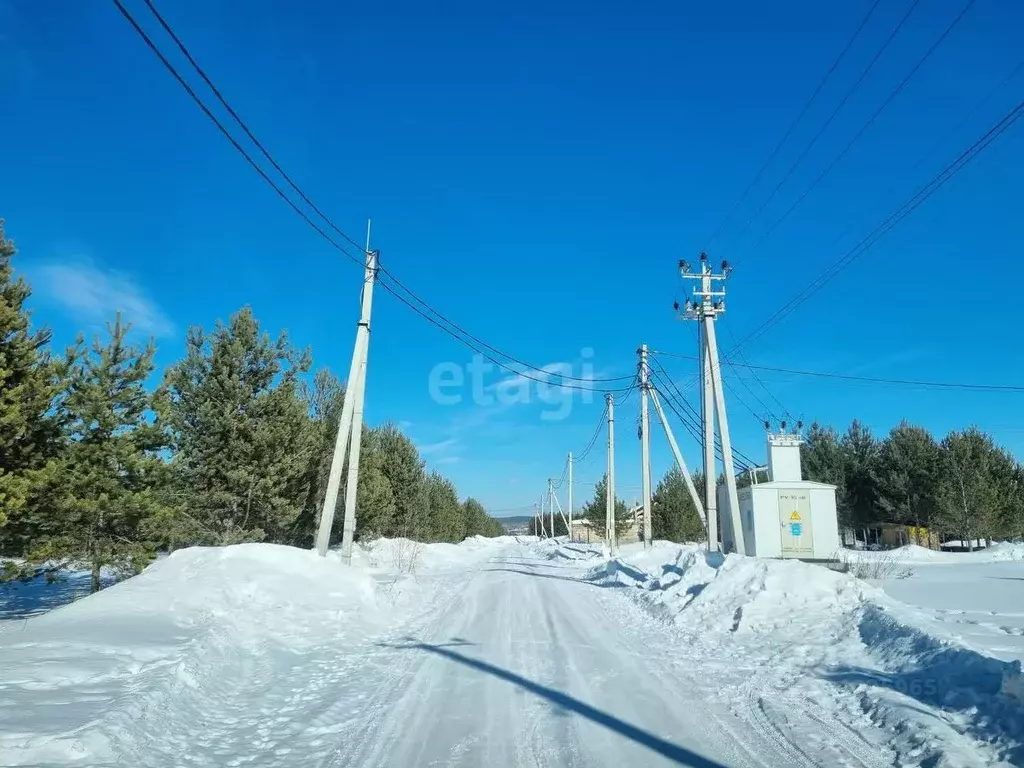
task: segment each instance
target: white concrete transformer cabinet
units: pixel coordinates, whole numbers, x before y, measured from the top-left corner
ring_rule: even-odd
[[[769,434],[767,438],[770,481],[739,489],[738,496],[745,552],[749,555],[773,558],[795,558],[811,560],[825,560],[835,557],[840,548],[836,504],[836,486],[802,479],[800,456],[801,436],[788,434]],[[724,485],[719,487],[723,549],[728,552],[736,550],[727,494]]]

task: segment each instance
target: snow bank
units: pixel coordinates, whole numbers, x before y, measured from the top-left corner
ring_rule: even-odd
[[[383,573],[415,575],[419,573],[443,572],[455,568],[462,569],[467,566],[485,561],[500,551],[522,541],[535,541],[529,537],[500,536],[491,538],[480,536],[467,537],[460,544],[440,543],[426,544],[403,538],[382,538],[356,545],[353,560],[355,565],[364,567],[376,573]]]
[[[843,550],[841,554],[844,559],[850,562],[872,562],[887,560],[910,563],[930,564],[935,563],[976,563],[1017,561],[1024,560],[1024,543],[1014,542],[998,542],[987,548],[968,552],[948,552],[934,550],[912,544],[889,550],[874,551],[866,550]]]
[[[761,559],[707,552],[697,547],[660,543],[650,551],[634,550],[590,568],[585,577],[602,586],[632,587],[631,594],[655,614],[676,626],[689,642],[712,653],[731,649],[739,663],[751,664],[751,674],[767,678],[763,684],[785,689],[797,684],[809,689],[809,677],[823,684],[837,684],[861,697],[861,710],[896,733],[894,746],[909,764],[932,759],[935,765],[973,765],[951,755],[969,754],[983,747],[994,757],[1024,759],[1024,703],[1020,661],[1002,661],[975,650],[934,629],[923,612],[892,600],[880,588],[849,575],[799,561]],[[953,726],[939,735],[928,717],[920,717],[921,704],[936,708]],[[1015,544],[988,551],[991,558],[1015,557]],[[822,696],[835,696],[835,689],[822,688]]]
[[[258,743],[268,721],[305,706],[310,721],[323,714],[317,686],[332,684],[340,689],[358,677],[360,660],[372,656],[374,641],[402,621],[429,614],[444,597],[446,582],[419,581],[412,570],[397,569],[394,562],[415,553],[415,567],[436,575],[451,565],[481,563],[515,541],[472,538],[458,545],[421,545],[401,540],[383,540],[357,550],[350,568],[332,551],[324,559],[309,551],[265,543],[180,550],[154,563],[140,575],[61,608],[23,622],[5,622],[0,641],[0,765],[152,765],[152,744],[170,749],[156,763],[191,764],[191,739],[206,740],[202,749],[218,751],[224,765],[234,764],[240,749],[229,740],[247,734]]]
[[[245,680],[256,658],[293,657],[333,634],[343,634],[372,624],[378,611],[375,580],[364,572],[343,566],[334,555],[323,559],[308,551],[270,544],[244,544],[230,547],[184,549],[158,561],[136,577],[24,623],[0,635],[0,669],[4,669],[0,700],[0,763],[7,765],[41,765],[77,760],[93,765],[119,762],[120,745],[137,719],[166,705],[168,701],[187,702],[173,716],[199,708],[215,698],[209,692],[231,690],[230,680]]]

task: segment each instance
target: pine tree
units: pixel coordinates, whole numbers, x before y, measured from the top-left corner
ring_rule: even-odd
[[[834,428],[825,427],[814,421],[809,428],[806,440],[801,447],[802,474],[806,479],[836,486],[837,504],[837,511],[840,523],[848,526],[853,524],[852,514],[849,499],[846,492],[846,473],[847,461],[843,446]]]
[[[429,540],[432,533],[430,522],[429,498],[424,464],[414,444],[394,424],[388,423],[376,430],[375,443],[381,454],[381,469],[388,482],[393,493],[394,511],[390,530],[381,531],[384,535],[405,537],[420,540]]]
[[[429,540],[456,543],[461,542],[465,536],[465,521],[463,515],[463,509],[454,486],[450,481],[435,471],[430,474],[427,480],[427,491],[429,500],[430,520]]]
[[[91,570],[93,592],[100,588],[101,568],[112,567],[124,576],[138,572],[154,555],[154,542],[148,538],[148,520],[166,511],[166,464],[159,454],[168,444],[163,430],[153,419],[152,398],[145,385],[154,368],[152,342],[141,351],[127,343],[128,326],[118,319],[108,326],[109,339],[105,345],[97,337],[90,351],[83,350],[81,338],[75,351],[69,391],[64,405],[68,418],[68,447],[58,472],[47,488],[52,497],[53,517],[36,529],[29,564],[55,570],[71,565],[85,565]]]
[[[386,469],[387,458],[382,449],[380,431],[364,429],[360,454],[360,467],[356,505],[356,537],[360,539],[371,539],[379,535],[394,536],[397,531],[397,509],[396,496]]]
[[[850,522],[856,526],[871,524],[877,521],[886,504],[881,495],[881,486],[879,478],[879,443],[859,420],[854,419],[840,443],[845,458],[844,475],[845,485],[844,500],[848,510]]]
[[[682,473],[677,466],[673,466],[659,482],[652,496],[651,517],[653,538],[677,542],[692,542],[706,539],[707,534],[694,505]],[[703,487],[703,474],[698,472],[693,475],[693,481],[697,488]]]
[[[596,535],[605,536],[606,520],[607,474],[596,484],[594,496],[583,508],[582,514],[591,524]],[[620,536],[629,527],[629,511],[625,503],[616,496],[615,503],[615,523],[616,535]]]
[[[322,508],[337,436],[338,424],[344,399],[344,388],[335,376],[326,368],[316,372],[311,383],[302,382],[301,389],[309,417],[307,424],[309,448],[311,452],[304,483],[306,494],[302,509],[288,538],[291,544],[307,547],[312,545]],[[337,521],[343,513],[344,494],[340,493],[335,515]],[[368,431],[364,429],[363,444],[365,449]]]
[[[952,432],[941,442],[943,478],[940,494],[940,513],[945,530],[954,533],[973,550],[975,540],[992,530],[999,507],[999,492],[993,476],[993,454],[997,451],[991,437],[972,426],[961,432]]]
[[[466,529],[466,536],[469,537],[478,535],[487,536],[488,522],[489,518],[484,507],[479,501],[471,497],[466,499],[462,506]]]
[[[500,521],[488,515],[482,504],[474,498],[470,497],[463,504],[463,512],[466,523],[466,537],[477,536],[493,537],[504,535],[505,531]]]
[[[890,521],[930,529],[932,516],[938,502],[940,453],[938,445],[927,430],[904,421],[892,430],[880,450],[879,477],[883,507]],[[918,544],[928,544],[924,540]]]
[[[61,365],[46,353],[51,333],[45,329],[31,331],[30,314],[24,306],[32,291],[22,278],[14,279],[12,261],[15,251],[13,242],[5,239],[3,221],[0,219],[0,554],[22,555],[36,518],[43,514],[37,492],[54,468],[54,461],[62,447],[61,423],[56,405],[64,384]]]
[[[301,397],[298,376],[310,368],[309,354],[293,351],[284,332],[274,342],[260,328],[250,309],[246,308],[233,315],[227,325],[219,323],[208,337],[199,327],[189,329],[186,357],[167,372],[163,410],[176,438],[177,454],[173,463],[188,517],[196,523],[197,541],[219,544],[258,540],[287,541],[294,534],[296,522],[309,496],[309,469],[313,454],[307,403]]]

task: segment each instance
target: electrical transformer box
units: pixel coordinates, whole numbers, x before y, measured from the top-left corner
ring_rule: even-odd
[[[759,557],[825,560],[834,558],[840,548],[836,503],[836,486],[801,479],[798,435],[768,435],[769,469],[771,479],[767,482],[752,484],[737,491],[745,554]],[[727,494],[723,485],[718,492],[723,548],[727,552],[737,550]]]

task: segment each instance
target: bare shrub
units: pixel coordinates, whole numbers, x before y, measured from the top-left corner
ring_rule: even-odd
[[[872,553],[870,557],[855,556],[851,557],[847,551],[840,551],[835,560],[836,566],[834,570],[849,573],[857,578],[865,580],[900,580],[909,578],[915,574],[912,567],[902,560],[893,552],[886,552]]]
[[[423,549],[423,544],[407,539],[399,539],[395,541],[392,551],[392,564],[396,571],[400,573],[415,574]]]

